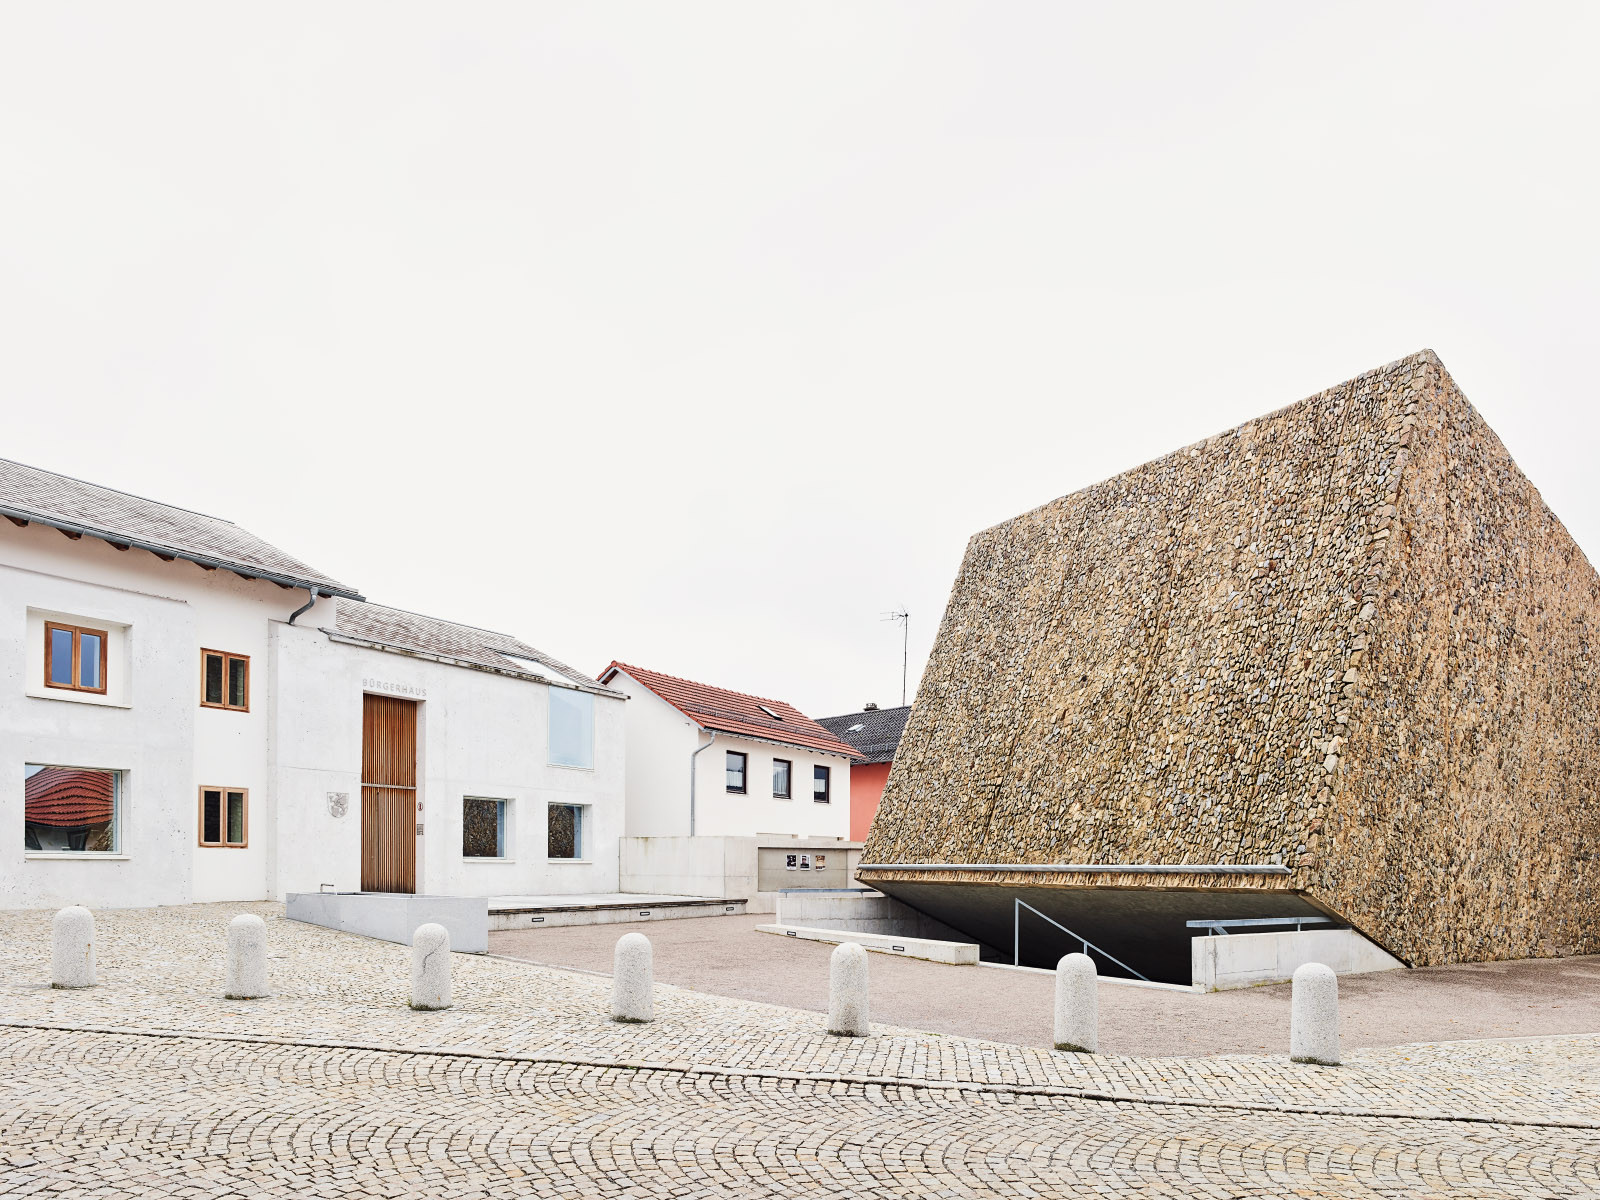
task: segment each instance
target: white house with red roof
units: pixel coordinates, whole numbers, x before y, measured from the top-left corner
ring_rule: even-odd
[[[614,661],[598,675],[602,686],[626,693],[626,829],[629,837],[767,837],[848,839],[850,827],[850,766],[860,752],[789,704]]]

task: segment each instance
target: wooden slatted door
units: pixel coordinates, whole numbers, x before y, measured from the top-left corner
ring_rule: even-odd
[[[413,893],[415,889],[416,819],[416,702],[377,695],[364,695],[361,806],[362,857],[361,864],[361,886],[364,891]]]

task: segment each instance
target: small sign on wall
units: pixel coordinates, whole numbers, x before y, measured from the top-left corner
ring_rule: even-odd
[[[812,870],[811,855],[803,852],[799,857],[799,869],[803,871],[807,871]]]
[[[349,801],[349,794],[345,792],[328,792],[327,797],[327,807],[330,816],[336,819],[344,817],[348,811]]]
[[[818,853],[814,857],[814,869],[820,871],[825,869],[826,865],[826,855]]]
[[[798,869],[798,854],[786,854],[786,869],[792,871]]]

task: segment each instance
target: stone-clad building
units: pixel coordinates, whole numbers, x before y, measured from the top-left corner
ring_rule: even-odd
[[[864,855],[860,879],[1011,955],[1017,897],[1156,978],[1185,976],[1190,919],[1331,915],[1411,965],[1600,952],[1600,578],[1433,353],[1427,350],[1010,520],[971,539]]]

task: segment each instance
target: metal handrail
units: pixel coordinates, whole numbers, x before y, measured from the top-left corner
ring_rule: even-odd
[[[1020,965],[1020,909],[1026,908],[1073,938],[1080,941],[1084,947],[1085,954],[1092,950],[1143,981],[1150,982],[1148,977],[1087,940],[1081,935],[1061,924],[1031,905],[1014,896],[1014,966]]]
[[[1202,920],[1190,920],[1185,923],[1188,928],[1202,928],[1215,930],[1218,934],[1227,935],[1230,928],[1282,925],[1293,923],[1297,932],[1306,924],[1321,925],[1334,923],[1333,918],[1322,916],[1294,916],[1281,918],[1253,918]]]

